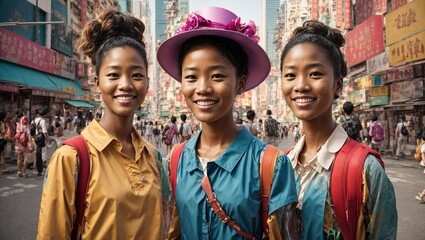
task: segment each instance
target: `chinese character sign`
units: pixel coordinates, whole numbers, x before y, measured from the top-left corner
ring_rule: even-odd
[[[394,66],[414,61],[416,60],[425,59],[425,32],[422,32],[411,37],[405,40],[392,45],[389,48],[389,54],[390,54],[389,58],[390,66]]]

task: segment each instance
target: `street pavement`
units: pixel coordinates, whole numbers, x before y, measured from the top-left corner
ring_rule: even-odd
[[[20,178],[16,176],[16,161],[8,160],[9,173],[0,175],[0,239],[11,239],[22,240],[35,239],[36,235],[39,211],[39,206],[43,182],[43,178],[32,172],[35,170],[29,170],[30,177],[24,178]],[[384,156],[386,171],[394,186],[397,200],[398,218],[398,239],[402,240],[419,239],[425,240],[425,235],[423,231],[425,224],[425,204],[420,204],[414,197],[425,188],[425,176],[418,162],[411,159],[406,159],[396,160],[388,156]],[[279,149],[284,150],[290,147],[294,144],[293,139],[290,137],[280,142]],[[166,156],[166,151],[164,146],[159,149],[163,156]],[[76,135],[72,131],[68,136]]]

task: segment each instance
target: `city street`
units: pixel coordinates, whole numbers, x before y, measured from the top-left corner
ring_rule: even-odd
[[[11,239],[22,240],[35,239],[36,235],[41,191],[42,191],[43,177],[38,177],[33,171],[35,170],[29,170],[30,177],[24,178],[18,178],[15,173],[16,169],[15,162],[9,162],[10,174],[0,175],[0,210],[1,214],[0,235],[0,239]],[[422,174],[423,170],[415,160],[395,160],[384,156],[384,161],[386,165],[386,171],[390,177],[394,185],[397,197],[397,204],[399,221],[398,226],[398,239],[402,240],[419,239],[425,239],[425,236],[422,231],[425,224],[425,204],[420,204],[415,198],[419,191],[425,189],[425,175]],[[294,144],[291,138],[281,141],[280,149],[286,149]],[[160,151],[165,154],[165,148],[161,147]]]

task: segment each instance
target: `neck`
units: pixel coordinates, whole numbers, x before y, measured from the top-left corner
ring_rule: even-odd
[[[121,142],[131,142],[132,122],[132,118],[128,117],[121,118],[114,116],[108,116],[108,114],[106,114],[100,119],[99,123],[106,131],[116,138]]]
[[[330,118],[320,121],[321,120],[307,121],[303,121],[303,130],[305,134],[305,144],[304,148],[308,151],[316,151],[321,148],[322,145],[326,143],[326,142],[332,134],[336,127],[336,123]]]

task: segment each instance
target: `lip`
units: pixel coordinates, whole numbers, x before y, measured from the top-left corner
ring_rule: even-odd
[[[292,100],[297,106],[303,107],[311,105],[316,101],[316,99],[315,97],[307,96],[295,96],[297,97],[293,97]]]
[[[136,95],[128,94],[118,94],[120,95],[115,95],[113,98],[118,102],[124,104],[130,103],[130,102],[134,101],[137,97]]]
[[[193,100],[193,101],[198,108],[202,110],[207,110],[211,109],[218,104],[218,100],[210,99],[195,99],[197,100]]]

